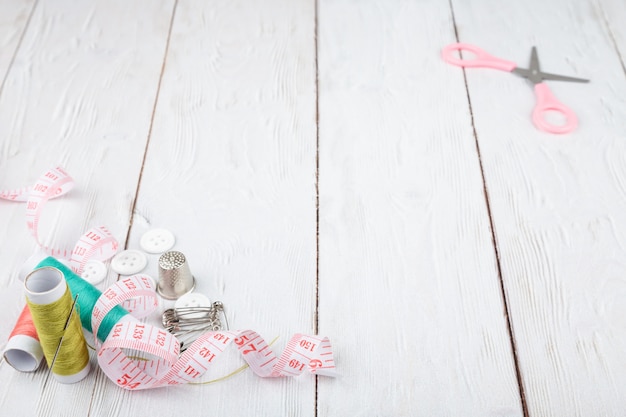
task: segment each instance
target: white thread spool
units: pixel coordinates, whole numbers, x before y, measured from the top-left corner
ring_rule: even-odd
[[[26,277],[24,282],[27,298],[32,304],[43,305],[47,305],[58,301],[63,297],[67,289],[67,284],[61,271],[55,268],[49,267],[44,267],[33,271]],[[61,375],[51,372],[59,382],[68,384],[78,382],[87,376],[90,370],[90,363],[88,360],[85,367],[73,375]],[[66,321],[68,317],[59,317],[58,320]],[[79,314],[75,309],[74,314]]]

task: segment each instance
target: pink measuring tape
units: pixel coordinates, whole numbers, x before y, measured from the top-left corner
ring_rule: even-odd
[[[26,221],[28,229],[40,248],[47,254],[58,258],[67,259],[72,269],[80,275],[89,259],[106,260],[113,256],[117,251],[119,244],[106,227],[101,226],[90,229],[80,237],[73,249],[61,249],[44,246],[40,241],[38,229],[43,209],[48,200],[64,195],[74,187],[74,181],[61,167],[48,170],[39,178],[33,186],[9,191],[0,191],[0,198],[12,201],[26,202]]]
[[[148,314],[159,304],[152,279],[144,275],[137,275],[120,280],[104,291],[97,301],[92,313],[92,331],[95,336],[103,319],[115,306],[136,297],[145,298],[145,302],[138,303],[142,308],[132,312],[134,316],[126,316],[115,325],[103,344],[96,338],[99,365],[108,377],[119,386],[132,391],[187,383],[199,380],[215,360],[232,342],[256,375],[263,377],[274,377],[297,376],[306,371],[318,375],[335,376],[332,349],[328,338],[298,334],[291,338],[281,356],[277,357],[262,337],[252,330],[207,332],[194,341],[179,358],[180,343],[173,335],[164,330],[136,320]],[[133,360],[126,355],[123,349],[142,352],[150,356],[150,360]]]

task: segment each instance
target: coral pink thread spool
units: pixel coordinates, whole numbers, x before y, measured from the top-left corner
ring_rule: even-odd
[[[6,348],[3,355],[7,363],[17,370],[23,372],[32,372],[38,369],[42,360],[44,355],[33,321],[31,313],[27,304],[22,311],[13,330],[10,335]]]

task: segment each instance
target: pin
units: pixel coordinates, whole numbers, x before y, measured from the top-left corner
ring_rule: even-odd
[[[187,307],[171,308],[164,311],[162,315],[162,323],[165,329],[178,338],[181,342],[181,351],[185,350],[184,346],[188,346],[201,334],[208,331],[219,331],[223,329],[220,316],[222,316],[226,325],[226,330],[228,330],[228,323],[222,302],[217,301],[212,303],[210,307]]]

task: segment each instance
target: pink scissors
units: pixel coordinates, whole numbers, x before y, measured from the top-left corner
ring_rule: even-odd
[[[543,80],[554,80],[576,82],[586,82],[590,80],[541,72],[536,48],[532,47],[529,69],[518,68],[515,63],[494,57],[478,47],[469,44],[455,43],[445,47],[442,52],[443,59],[448,63],[458,66],[472,68],[489,68],[512,72],[529,80],[534,86],[536,101],[532,116],[533,121],[537,128],[545,132],[562,134],[572,132],[578,126],[577,118],[574,112],[555,98]],[[565,124],[557,125],[549,123],[545,118],[546,113],[551,111],[559,113],[565,118]],[[457,58],[455,51],[467,51],[475,55],[475,59],[467,59]]]

